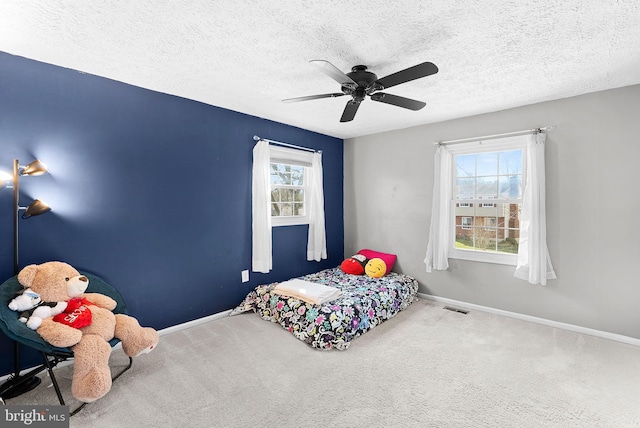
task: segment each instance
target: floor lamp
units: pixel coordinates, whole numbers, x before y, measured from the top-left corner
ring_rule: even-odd
[[[25,211],[21,218],[25,219],[45,213],[51,210],[46,203],[36,199],[28,207],[21,207],[19,203],[19,181],[21,176],[34,176],[41,175],[47,172],[46,166],[40,160],[35,160],[25,167],[21,166],[16,158],[13,163],[13,174],[11,178],[12,184],[7,186],[6,181],[0,181],[0,188],[12,186],[13,190],[13,268],[14,275],[19,274],[19,212],[23,210]],[[13,376],[2,385],[0,387],[0,395],[3,399],[16,397],[36,387],[41,381],[40,377],[34,376],[27,378],[20,376],[20,363],[19,344],[14,341],[14,357],[15,371]]]

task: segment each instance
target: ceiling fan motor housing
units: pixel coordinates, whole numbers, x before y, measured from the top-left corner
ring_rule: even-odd
[[[381,85],[376,85],[377,75],[371,72],[367,71],[367,66],[363,65],[357,65],[352,67],[352,72],[345,74],[357,84],[356,88],[346,85],[341,86],[344,93],[352,96],[354,101],[359,102],[363,101],[366,95],[369,95],[375,91],[382,89]]]

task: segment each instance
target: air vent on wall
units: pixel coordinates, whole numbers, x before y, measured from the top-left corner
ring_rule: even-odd
[[[448,306],[443,307],[443,308],[450,311],[459,313],[464,314],[468,314],[468,311],[466,310],[461,309],[449,306]]]

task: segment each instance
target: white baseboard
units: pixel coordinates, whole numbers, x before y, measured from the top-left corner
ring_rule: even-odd
[[[189,328],[215,320],[228,316],[233,310],[228,310],[226,311],[220,312],[212,315],[197,319],[184,323],[166,328],[158,331],[158,333],[160,336]]]
[[[455,300],[426,294],[422,293],[418,293],[418,297],[437,302],[449,305],[472,310],[476,310],[517,319],[540,324],[552,327],[611,340],[620,342],[636,346],[640,346],[640,339],[603,331],[588,328],[566,323],[559,322],[546,319],[503,310],[479,305]]]
[[[166,328],[158,331],[158,335],[162,336],[174,332],[186,329],[218,319],[230,315],[231,310],[225,311],[201,318],[177,325]],[[72,360],[60,362],[56,367],[57,368],[64,367],[74,363]],[[0,376],[0,383],[6,382],[12,375],[11,373],[6,375]],[[21,370],[20,374],[22,375],[33,369],[33,367]],[[112,350],[121,349],[121,341],[112,348]]]

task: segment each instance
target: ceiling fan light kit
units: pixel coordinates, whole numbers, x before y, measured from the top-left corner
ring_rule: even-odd
[[[424,107],[427,103],[379,91],[439,72],[437,66],[430,62],[425,62],[378,79],[377,75],[367,70],[367,66],[359,65],[352,67],[351,72],[345,74],[327,60],[313,60],[309,62],[316,66],[324,73],[336,81],[341,85],[341,92],[306,96],[286,99],[282,102],[295,102],[337,97],[347,95],[352,97],[345,107],[340,122],[348,122],[354,119],[361,102],[368,96],[374,101],[392,105],[415,111],[419,110]]]

